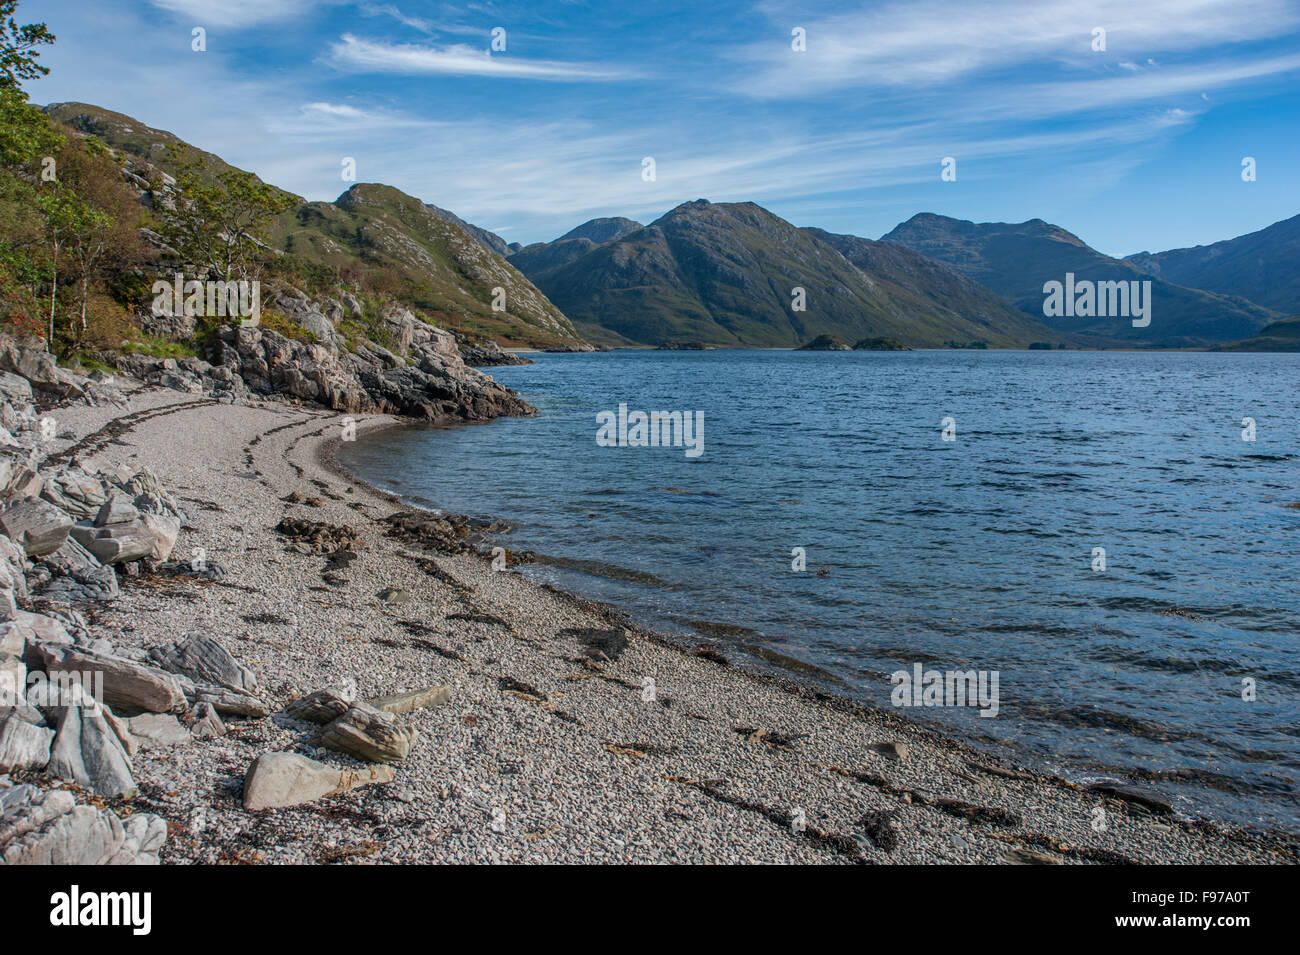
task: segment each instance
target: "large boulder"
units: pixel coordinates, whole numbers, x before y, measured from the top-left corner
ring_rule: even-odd
[[[325,727],[319,739],[321,745],[370,762],[388,763],[404,759],[410,752],[420,735],[414,727],[398,725],[393,715],[364,703],[355,703],[343,714]]]
[[[10,504],[0,515],[0,531],[24,548],[25,553],[32,557],[40,557],[54,552],[66,541],[73,524],[72,518],[64,511],[46,501],[27,499]]]
[[[393,781],[395,774],[391,767],[375,766],[360,770],[341,770],[293,753],[277,752],[260,755],[252,764],[245,777],[243,799],[244,808],[251,811],[292,806],[348,791],[360,786]]]
[[[98,513],[106,499],[104,487],[100,480],[75,466],[66,466],[48,475],[39,495],[57,506],[76,519],[92,518]]]
[[[57,728],[47,769],[49,774],[87,787],[104,796],[133,797],[137,792],[126,744],[117,727],[117,721],[107,706],[97,703],[75,684],[61,695],[63,705],[51,707]]]
[[[257,693],[258,685],[255,675],[240,663],[216,639],[204,634],[193,634],[171,645],[156,647],[149,652],[150,661],[167,670],[187,676],[196,683],[230,688],[248,693]]]
[[[39,770],[45,768],[51,757],[51,746],[55,736],[54,732],[42,726],[34,725],[21,717],[16,707],[0,718],[0,774],[23,770]]]
[[[182,683],[172,674],[116,655],[100,653],[74,646],[58,646],[41,643],[38,648],[47,676],[61,673],[76,674],[86,686],[94,688],[102,682],[102,701],[123,712],[184,713],[189,709]]]
[[[0,371],[0,394],[5,400],[13,403],[30,404],[33,400],[33,393],[31,385],[25,378],[7,371]]]
[[[105,566],[139,560],[153,554],[158,542],[153,533],[146,525],[142,518],[128,523],[116,523],[98,527],[87,521],[79,522],[71,528],[71,536]]]

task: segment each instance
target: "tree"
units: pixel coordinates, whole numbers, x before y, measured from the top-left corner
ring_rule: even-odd
[[[64,222],[64,247],[77,291],[77,302],[80,318],[80,332],[70,326],[71,337],[74,341],[88,330],[87,312],[92,283],[107,272],[141,258],[143,253],[138,230],[144,216],[138,202],[123,184],[121,169],[108,150],[96,138],[71,140],[60,152],[57,160],[58,180],[89,207],[82,214]]]
[[[44,23],[19,26],[13,16],[19,0],[0,0],[0,87],[16,89],[21,80],[32,79],[48,74],[48,69],[37,62],[39,55],[35,48],[40,45],[53,43],[56,38],[46,27]]]
[[[45,231],[51,248],[50,275],[51,282],[48,348],[54,337],[58,286],[59,254],[65,245],[76,243],[80,237],[107,228],[108,216],[92,207],[71,190],[58,183],[52,183],[50,188],[42,191],[39,200],[39,205],[45,224]]]
[[[268,247],[264,231],[274,217],[297,206],[299,199],[263,182],[251,173],[230,168],[211,175],[202,159],[194,156],[188,147],[173,145],[168,149],[175,169],[177,195],[164,215],[164,233],[170,245],[197,267],[226,281],[251,278],[256,275]]]

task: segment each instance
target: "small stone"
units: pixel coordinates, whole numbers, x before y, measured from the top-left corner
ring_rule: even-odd
[[[404,589],[394,588],[387,588],[379,593],[379,598],[389,605],[400,606],[407,604],[411,599],[410,593]]]
[[[904,760],[908,758],[910,751],[906,744],[895,741],[891,741],[872,744],[872,748],[886,756],[898,760]]]
[[[216,709],[212,704],[205,702],[198,702],[191,710],[187,717],[190,721],[190,734],[197,739],[203,739],[223,737],[227,734],[227,730]]]

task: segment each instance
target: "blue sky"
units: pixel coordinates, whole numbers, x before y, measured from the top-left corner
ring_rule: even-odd
[[[594,216],[625,215],[646,223],[684,200],[755,201],[795,223],[875,238],[921,210],[984,222],[1046,218],[1112,255],[1206,243],[1256,230],[1300,212],[1300,0],[918,0],[820,3],[734,2],[357,2],[338,0],[24,0],[18,21],[45,20],[59,41],[42,55],[52,74],[28,86],[35,103],[81,100],[130,114],[311,199],[334,199],[344,190],[342,159],[355,158],[358,180],[388,183],[521,243],[550,240]],[[957,159],[957,181],[940,181],[942,158]],[[1241,161],[1256,159],[1257,181],[1242,182]],[[496,27],[505,29],[505,52],[488,51]],[[206,52],[191,50],[194,27],[206,30]],[[642,180],[642,159],[655,157],[656,181]],[[794,28],[805,30],[806,51],[792,50]],[[1095,28],[1105,29],[1106,50],[1093,50]]]

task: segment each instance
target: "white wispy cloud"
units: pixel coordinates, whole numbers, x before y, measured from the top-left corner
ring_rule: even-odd
[[[195,26],[207,27],[211,26],[240,28],[256,26],[262,23],[306,15],[315,7],[321,5],[320,0],[150,0],[154,5],[170,12],[190,18]]]
[[[360,6],[360,11],[367,16],[386,16],[396,20],[403,25],[422,32],[432,34],[435,30],[433,23],[426,19],[406,14],[393,4],[377,4],[365,3]]]
[[[1104,54],[1092,50],[1094,28],[1106,30],[1107,52],[1131,61],[1138,54],[1216,49],[1232,43],[1272,38],[1300,27],[1300,5],[1291,0],[1053,0],[999,0],[957,5],[945,0],[895,0],[886,4],[802,20],[782,6],[767,4],[761,8],[782,29],[772,41],[740,47],[733,56],[755,67],[736,88],[761,97],[795,97],[834,90],[924,84],[947,84],[996,71],[1052,61],[1077,65],[1096,63]],[[788,33],[798,25],[807,31],[807,51],[792,52]]]
[[[487,50],[463,44],[440,46],[390,43],[362,38],[345,33],[331,48],[331,62],[339,68],[362,72],[405,74],[446,74],[557,81],[630,79],[637,75],[631,70],[594,64],[545,60],[532,60],[504,53],[492,54]]]

